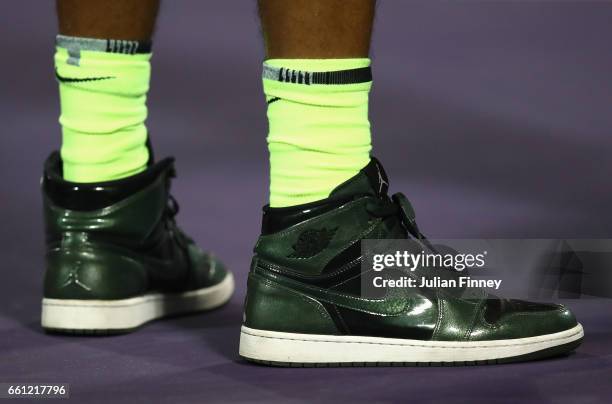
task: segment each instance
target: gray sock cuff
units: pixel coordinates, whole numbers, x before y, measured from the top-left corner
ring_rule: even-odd
[[[371,67],[365,67],[346,70],[326,72],[314,72],[284,68],[279,68],[264,64],[262,77],[265,79],[289,83],[293,83],[310,85],[313,84],[336,85],[363,83],[372,81],[372,74]]]
[[[56,45],[68,49],[73,49],[95,51],[126,54],[149,53],[151,52],[151,41],[123,40],[90,38],[66,36],[62,35],[57,35],[56,40]]]
[[[122,40],[108,39],[103,39],[76,37],[61,35],[57,35],[56,40],[56,46],[67,49],[69,56],[67,63],[74,65],[79,65],[81,50],[126,54],[130,55],[137,54],[145,54],[151,52],[151,41]]]

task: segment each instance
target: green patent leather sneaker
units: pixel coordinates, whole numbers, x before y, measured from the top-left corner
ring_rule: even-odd
[[[62,180],[60,154],[55,152],[47,159],[42,181],[46,239],[46,268],[42,306],[42,325],[46,330],[84,334],[113,333],[129,331],[151,320],[169,315],[212,309],[228,301],[234,290],[233,277],[216,258],[202,251],[177,227],[174,217],[179,207],[169,193],[170,182],[174,174],[173,159],[165,159],[149,166],[146,171],[128,178],[101,183],[85,184],[72,183]]]
[[[581,343],[584,330],[565,306],[503,299],[488,295],[482,290],[468,299],[460,296],[451,298],[441,290],[433,288],[416,289],[410,296],[401,298],[388,292],[375,299],[363,297],[361,293],[361,239],[415,239],[427,245],[414,220],[414,213],[407,199],[401,194],[387,196],[388,180],[380,164],[374,158],[359,174],[337,187],[326,200],[288,208],[264,208],[262,234],[256,243],[250,272],[240,343],[240,355],[248,360],[271,365],[290,366],[340,366],[466,364],[500,363],[541,358],[571,351]]]

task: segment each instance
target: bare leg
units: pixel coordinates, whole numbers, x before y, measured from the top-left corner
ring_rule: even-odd
[[[289,2],[285,0],[259,0],[260,16],[263,29],[267,58],[350,58],[367,57],[369,52],[375,6],[375,0],[293,0]]]
[[[103,1],[91,0],[57,0],[57,11],[59,22],[59,29],[61,34],[71,36],[98,38],[106,38],[132,40],[149,40],[152,35],[159,6],[159,0],[107,0]]]

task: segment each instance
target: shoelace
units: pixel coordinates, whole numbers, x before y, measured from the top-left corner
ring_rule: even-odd
[[[435,247],[419,229],[416,223],[414,209],[406,196],[401,193],[395,193],[391,198],[387,195],[383,195],[375,201],[373,201],[366,206],[367,211],[374,216],[383,218],[392,217],[398,217],[408,234],[412,236],[433,253],[440,253],[439,249]],[[452,276],[459,276],[460,272],[455,271],[452,267],[442,267],[443,272],[427,273],[423,273],[423,276],[431,277],[439,275],[449,274],[445,271],[451,271]],[[457,293],[464,293],[467,287],[457,288]],[[500,299],[493,295],[489,295],[488,299],[494,301]],[[462,273],[467,275],[467,270]],[[476,292],[472,292],[478,294],[479,288]],[[463,296],[469,298],[468,294]]]
[[[168,176],[167,179],[168,197],[166,207],[165,209],[168,229],[175,235],[177,240],[182,247],[187,248],[188,244],[192,241],[190,237],[188,237],[176,223],[176,217],[180,210],[180,206],[178,202],[175,197],[171,194],[169,189],[170,185],[170,179],[176,177],[176,173],[173,169]]]
[[[171,219],[174,219],[177,214],[179,213],[180,207],[180,206],[177,201],[172,194],[168,194],[168,202],[166,207],[166,211],[168,215]]]
[[[423,233],[421,233],[416,222],[414,209],[406,196],[402,193],[395,193],[391,198],[387,195],[382,196],[374,202],[369,203],[366,207],[367,211],[374,216],[383,218],[392,217],[398,217],[401,223],[408,233],[423,244],[430,250],[435,251],[435,248],[431,244]]]

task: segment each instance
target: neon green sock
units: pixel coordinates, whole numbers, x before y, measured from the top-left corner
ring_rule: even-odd
[[[147,130],[144,123],[147,115],[146,96],[149,87],[150,71],[150,44],[136,41],[114,40],[68,37],[59,35],[56,42],[55,65],[59,85],[61,105],[62,145],[63,175],[66,180],[76,182],[99,182],[122,178],[144,171],[150,154],[146,146]]]
[[[335,187],[358,173],[370,161],[371,138],[368,114],[368,97],[371,83],[370,59],[271,59],[264,62],[263,85],[268,104],[269,133],[267,138],[270,157],[270,207],[283,207],[306,203],[326,198]]]

